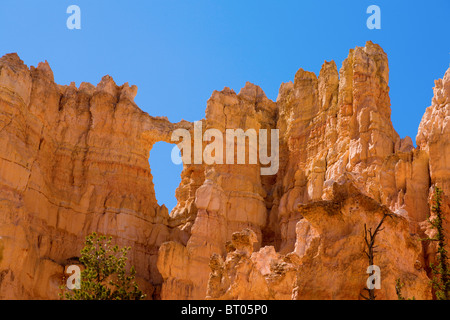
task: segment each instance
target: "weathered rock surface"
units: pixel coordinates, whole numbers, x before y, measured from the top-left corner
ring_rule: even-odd
[[[224,133],[226,129],[279,129],[279,169],[276,175],[261,175],[262,164],[185,164],[176,194],[179,203],[169,215],[166,208],[157,204],[148,159],[152,145],[159,141],[170,142],[172,130],[183,127],[193,133],[194,124],[186,121],[175,124],[142,112],[133,101],[138,89],[127,84],[118,87],[108,75],[96,86],[89,84],[62,86],[55,84],[52,71],[46,62],[30,69],[13,53],[0,59],[0,251],[0,299],[56,299],[64,267],[74,261],[83,245],[84,236],[93,231],[113,236],[118,244],[131,246],[130,261],[137,267],[138,281],[150,298],[177,299],[359,299],[368,277],[363,235],[364,225],[375,227],[385,212],[394,213],[377,239],[378,251],[374,260],[381,270],[382,285],[376,296],[382,299],[396,299],[395,281],[398,277],[405,283],[404,295],[421,299],[431,299],[426,265],[434,258],[434,248],[420,243],[419,238],[432,232],[426,222],[434,185],[444,188],[444,213],[450,214],[450,128],[450,68],[442,80],[437,80],[432,104],[426,111],[419,128],[415,148],[410,137],[400,139],[390,120],[388,57],[378,45],[368,42],[366,46],[352,49],[339,72],[334,62],[325,62],[319,75],[299,69],[293,81],[282,84],[276,102],[269,100],[258,86],[249,83],[237,94],[229,88],[214,92],[208,102],[201,132],[214,128]]]
[[[267,246],[261,249],[257,252],[253,252],[253,244],[258,241],[256,235],[251,229],[245,229],[241,232],[235,232],[232,236],[232,240],[227,243],[228,252],[225,262],[219,254],[213,254],[210,261],[211,272],[208,284],[207,299],[220,299],[224,300],[237,299],[264,299],[266,300],[273,299],[282,300],[291,299],[294,288],[298,268],[297,261],[291,261],[290,258],[299,259],[295,254],[283,256],[276,252],[274,246]]]
[[[168,141],[172,130],[180,125],[190,129],[191,124],[186,122],[175,125],[164,119],[151,117],[139,109],[133,101],[138,88],[125,84],[119,88],[110,77],[106,75],[97,86],[85,83],[76,88],[74,84],[67,86],[59,86],[54,83],[52,71],[47,63],[42,63],[36,68],[28,69],[15,53],[0,58],[0,191],[2,195],[0,205],[0,233],[3,249],[2,259],[0,263],[0,298],[35,298],[56,299],[64,267],[72,257],[78,257],[85,235],[93,231],[113,236],[119,245],[132,246],[131,261],[137,268],[138,279],[151,298],[153,286],[161,283],[162,279],[156,267],[159,245],[170,239],[179,239],[181,232],[170,227],[167,209],[157,206],[148,160],[149,152],[154,142],[160,140]]]

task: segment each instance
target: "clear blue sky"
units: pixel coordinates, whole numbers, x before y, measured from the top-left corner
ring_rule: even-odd
[[[389,56],[392,118],[395,127],[401,136],[409,135],[415,140],[420,119],[431,102],[434,80],[442,77],[450,62],[450,0],[411,1],[401,0],[306,1],[244,0],[165,0],[155,1],[69,0],[43,1],[0,0],[0,55],[16,51],[29,67],[47,59],[54,71],[56,83],[65,84],[86,81],[97,84],[105,74],[111,75],[119,86],[126,81],[139,87],[135,102],[145,111],[154,116],[167,116],[173,123],[183,119],[193,121],[203,118],[207,100],[213,91],[228,86],[238,92],[247,80],[261,86],[269,98],[276,100],[280,84],[293,79],[296,71],[300,68],[318,73],[324,60],[335,60],[339,69],[350,48],[364,45],[367,40],[380,44]],[[165,203],[169,210],[175,205],[174,191],[180,180],[179,175],[181,169],[170,162],[171,146],[159,143],[152,151],[151,165],[159,204]],[[381,30],[370,30],[366,27],[367,7],[373,3],[381,8]],[[74,4],[81,8],[81,30],[70,30],[66,28],[67,7]]]

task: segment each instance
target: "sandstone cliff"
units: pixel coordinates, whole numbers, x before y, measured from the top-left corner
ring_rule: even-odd
[[[334,62],[325,62],[319,75],[299,69],[293,81],[282,84],[276,102],[269,100],[259,87],[249,83],[237,94],[229,88],[211,94],[202,124],[202,129],[280,129],[279,169],[276,175],[261,175],[261,164],[185,164],[176,194],[178,204],[171,213],[157,204],[148,157],[153,144],[159,141],[169,142],[173,129],[182,128],[192,131],[195,124],[185,121],[175,124],[140,111],[133,100],[138,88],[125,84],[119,87],[108,75],[96,86],[89,84],[62,86],[55,84],[52,72],[47,62],[29,68],[13,53],[0,59],[0,222],[0,298],[56,299],[64,267],[75,262],[83,243],[84,236],[93,231],[113,236],[118,244],[131,246],[131,263],[137,267],[138,280],[149,297],[169,299],[358,299],[367,279],[363,237],[364,224],[374,228],[385,212],[393,213],[378,239],[379,246],[375,261],[381,269],[382,286],[377,295],[383,299],[396,299],[394,284],[398,277],[405,283],[404,294],[421,299],[431,299],[427,266],[434,256],[434,248],[420,242],[419,238],[432,232],[426,222],[433,186],[443,187],[445,213],[449,214],[450,174],[450,130],[448,125],[450,104],[450,68],[442,80],[436,81],[435,95],[420,124],[416,149],[409,137],[401,139],[390,121],[389,79],[387,54],[377,45],[369,42],[365,46],[352,49],[339,72]]]

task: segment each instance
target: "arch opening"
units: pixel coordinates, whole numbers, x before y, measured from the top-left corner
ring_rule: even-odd
[[[181,183],[181,173],[183,169],[183,164],[180,159],[179,164],[175,164],[172,160],[171,154],[174,147],[174,145],[166,142],[161,141],[154,144],[150,152],[149,158],[149,162],[153,179],[155,194],[159,206],[165,205],[170,213],[177,204],[177,200],[175,196],[175,191]]]

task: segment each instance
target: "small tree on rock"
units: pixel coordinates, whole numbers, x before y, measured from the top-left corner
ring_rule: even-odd
[[[364,224],[364,235],[365,247],[368,248],[363,250],[368,259],[369,266],[374,265],[374,257],[376,252],[375,247],[376,249],[377,245],[375,245],[376,237],[384,228],[380,228],[387,217],[391,217],[392,219],[392,214],[385,212],[381,220],[373,232],[371,227],[368,230],[366,224]],[[374,289],[364,288],[364,290],[368,291],[368,296],[364,296],[363,294],[360,294],[361,297],[367,300],[375,300],[376,298]]]
[[[128,247],[120,248],[116,245],[112,247],[111,242],[112,238],[107,239],[107,237],[102,235],[98,235],[94,232],[86,237],[85,246],[81,251],[81,255],[80,262],[84,265],[85,269],[81,272],[80,288],[60,295],[63,298],[70,300],[139,300],[145,297],[134,280],[136,272],[133,266],[130,268],[130,272],[126,272],[127,253],[131,249]]]
[[[436,261],[437,259],[437,264],[432,264],[430,265],[433,276],[431,281],[435,294],[437,300],[449,300],[450,296],[450,267],[448,263],[448,253],[446,249],[446,238],[445,238],[443,225],[444,219],[442,209],[442,189],[435,187],[434,202],[432,208],[433,218],[429,217],[428,221],[436,232],[436,234],[433,238],[429,237],[421,240],[426,241],[433,241],[438,243]]]

